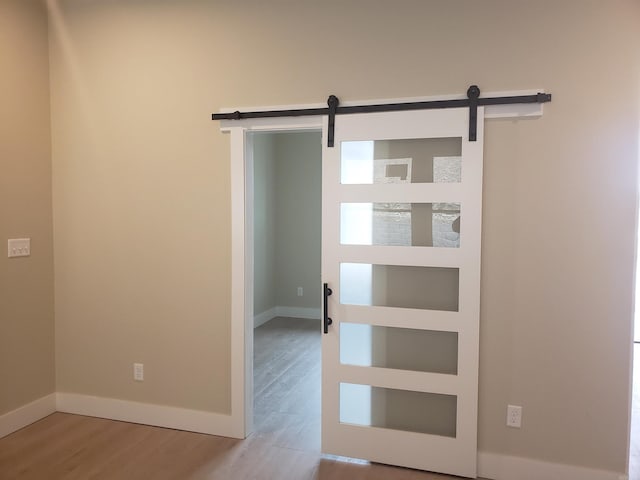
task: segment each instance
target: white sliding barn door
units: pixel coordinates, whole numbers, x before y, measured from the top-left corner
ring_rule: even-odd
[[[478,108],[478,141],[468,142],[469,110],[455,109],[340,115],[336,119],[334,148],[327,148],[327,118],[323,128],[322,276],[333,292],[328,298],[328,314],[333,320],[322,340],[322,450],[327,453],[476,478],[481,214],[484,110]]]

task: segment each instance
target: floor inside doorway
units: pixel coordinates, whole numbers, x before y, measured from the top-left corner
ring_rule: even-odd
[[[254,434],[271,437],[274,444],[281,447],[311,452],[320,452],[320,381],[321,365],[320,347],[321,343],[320,320],[278,317],[254,329]]]

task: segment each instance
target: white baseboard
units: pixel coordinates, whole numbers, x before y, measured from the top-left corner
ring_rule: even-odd
[[[587,468],[563,464],[545,462],[531,459],[483,452],[478,452],[478,477],[493,480],[611,480],[628,480],[628,475],[621,473]]]
[[[0,439],[49,415],[56,411],[56,394],[52,394],[48,395],[0,416]]]
[[[254,316],[254,328],[256,328],[276,317],[304,318],[305,319],[320,319],[321,309],[317,308],[296,307],[284,306],[276,306],[259,314]]]
[[[224,414],[129,401],[69,393],[56,393],[56,409],[61,412],[90,416],[142,424],[235,438],[239,438],[233,427],[232,417]]]
[[[313,319],[321,319],[321,309],[319,308],[292,307],[287,306],[276,306],[276,316],[296,318]]]
[[[254,329],[262,325],[277,316],[277,306],[270,309],[260,313],[254,316]]]

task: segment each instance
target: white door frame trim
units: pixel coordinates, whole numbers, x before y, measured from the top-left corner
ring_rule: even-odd
[[[253,426],[253,337],[245,333],[253,331],[253,189],[253,160],[249,132],[322,130],[322,116],[280,117],[221,121],[221,132],[230,133],[230,153],[232,270],[231,275],[231,421],[233,438],[245,438],[251,433]],[[515,104],[490,106],[485,107],[485,119],[498,118],[537,117],[543,115],[543,104]],[[455,95],[424,97],[342,102],[344,106],[355,105],[429,101],[457,98]],[[243,108],[251,111],[286,110],[322,107],[326,105],[295,105]],[[518,91],[488,92],[482,96],[533,95],[545,89],[532,89]],[[227,113],[239,110],[238,108],[222,108],[219,113]],[[336,122],[339,129],[339,115]]]
[[[231,133],[231,234],[232,249],[231,256],[232,264],[231,287],[231,418],[233,436],[237,438],[245,438],[253,431],[253,335],[246,334],[254,330],[254,313],[253,309],[254,281],[253,269],[254,265],[253,208],[253,149],[252,140],[248,133],[262,131],[266,132],[316,130],[320,130],[322,126],[320,117],[309,117],[262,119],[250,122],[238,122],[222,130]]]

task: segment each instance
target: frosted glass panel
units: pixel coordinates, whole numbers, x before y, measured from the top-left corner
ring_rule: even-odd
[[[361,366],[368,366],[448,374],[457,374],[458,364],[458,334],[454,332],[447,332],[376,326],[341,322],[340,327],[340,363]]]
[[[435,394],[346,383],[340,383],[340,422],[350,424],[383,428],[452,437],[456,437],[457,396],[451,395]]]
[[[420,246],[458,248],[460,244],[460,203],[341,203],[340,238],[342,244],[357,245]]]
[[[341,243],[355,245],[373,245],[373,238],[374,204],[370,203],[341,203],[340,229]]]
[[[394,307],[449,311],[458,311],[459,295],[459,269],[455,268],[379,265],[356,263],[340,263],[340,300],[341,304]]]
[[[341,142],[341,184],[415,183],[460,183],[462,178],[461,163],[462,140],[459,136],[450,138],[402,139],[369,141],[351,141]]]

